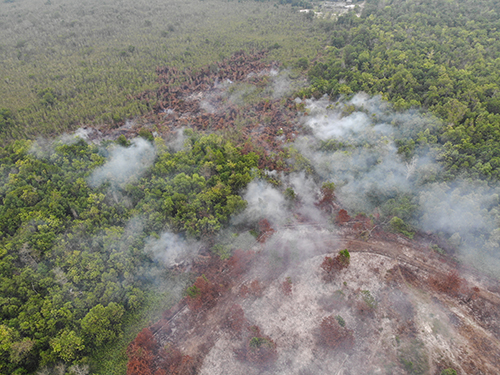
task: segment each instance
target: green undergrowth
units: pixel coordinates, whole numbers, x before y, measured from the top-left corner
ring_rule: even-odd
[[[122,336],[116,341],[102,349],[92,354],[89,361],[91,365],[91,373],[102,375],[122,375],[126,373],[128,359],[126,350],[131,341],[133,341],[139,332],[144,328],[159,320],[163,312],[174,305],[178,301],[178,296],[167,291],[159,291],[153,288],[148,294],[145,304],[141,311],[128,313],[124,316],[123,323],[124,328]]]

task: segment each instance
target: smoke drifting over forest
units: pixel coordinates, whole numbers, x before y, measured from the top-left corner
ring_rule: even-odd
[[[327,222],[328,218],[315,204],[320,194],[321,181],[335,182],[335,193],[340,203],[352,214],[361,213],[386,217],[398,216],[412,229],[438,233],[452,246],[458,247],[463,258],[473,260],[478,267],[494,272],[500,268],[497,259],[500,250],[499,235],[495,225],[500,219],[499,199],[500,189],[480,181],[462,180],[438,182],[443,167],[436,161],[441,150],[435,147],[431,149],[424,138],[431,136],[440,122],[435,118],[417,111],[395,112],[384,100],[361,93],[346,102],[333,103],[326,99],[306,101],[307,116],[303,116],[304,126],[311,128],[311,134],[297,139],[293,145],[313,166],[316,177],[308,177],[304,172],[287,175],[271,171],[269,175],[283,182],[281,189],[261,180],[255,180],[248,185],[242,197],[249,203],[244,211],[230,220],[234,226],[267,219],[273,227],[294,223],[291,200],[282,191],[290,187],[301,204],[293,206],[294,212],[314,221]],[[118,187],[139,176],[153,163],[155,154],[153,145],[137,137],[128,148],[118,146],[110,152],[104,165],[93,172],[89,180],[94,187],[108,180]],[[151,240],[147,247],[154,258],[168,264],[179,262],[184,254],[196,247],[171,233],[164,233],[159,240]],[[406,157],[400,154],[394,139],[410,139],[417,140],[413,155]],[[184,137],[181,129],[169,146],[176,151],[181,150]]]
[[[471,259],[479,269],[496,272],[499,268],[494,259],[500,252],[500,231],[495,229],[499,214],[499,189],[482,182],[463,179],[443,182],[443,169],[438,161],[441,150],[436,146],[430,147],[426,139],[432,137],[439,123],[435,118],[413,111],[398,113],[379,98],[358,94],[348,101],[331,102],[327,100],[294,100],[297,105],[304,103],[301,136],[285,145],[297,159],[287,161],[293,170],[295,160],[300,159],[306,169],[287,173],[274,170],[262,170],[262,179],[254,179],[238,192],[245,201],[238,213],[228,217],[228,225],[212,238],[193,239],[174,226],[175,222],[156,224],[146,216],[151,205],[174,204],[168,200],[175,193],[180,200],[209,180],[199,174],[193,177],[165,167],[161,178],[172,187],[151,197],[150,201],[135,211],[123,233],[117,232],[111,240],[98,232],[89,242],[105,241],[121,251],[122,260],[142,263],[130,277],[147,280],[159,292],[180,298],[187,285],[190,272],[201,274],[181,301],[209,293],[222,302],[201,302],[163,316],[175,316],[167,324],[165,318],[153,326],[170,333],[167,338],[157,334],[155,340],[162,345],[182,343],[182,348],[204,346],[203,338],[193,334],[198,330],[217,330],[218,341],[207,343],[203,359],[198,374],[219,374],[229,368],[236,372],[280,374],[330,373],[347,364],[353,373],[363,373],[365,353],[379,347],[372,332],[382,332],[377,340],[391,340],[400,326],[413,324],[415,330],[421,331],[429,325],[428,311],[439,317],[439,326],[454,338],[458,336],[445,308],[430,303],[412,292],[393,291],[387,280],[397,267],[398,246],[387,242],[387,253],[373,252],[370,236],[353,247],[342,237],[361,220],[356,217],[350,227],[337,225],[336,214],[344,207],[353,219],[358,213],[365,213],[381,231],[391,231],[391,217],[402,218],[407,234],[422,231],[437,233],[449,249],[459,249],[461,259]],[[141,138],[132,139],[127,147],[113,144],[104,149],[93,146],[105,160],[87,179],[92,191],[101,190],[110,204],[132,205],[132,198],[125,195],[158,159],[166,158],[165,150],[185,156],[194,148],[192,132],[180,127],[163,146],[159,146],[160,138],[151,143]],[[257,327],[277,345],[277,359],[264,369],[235,355],[241,340],[227,334],[225,323],[227,312],[237,303],[244,317],[247,331]],[[349,356],[342,350],[325,348],[322,342],[320,325],[328,316],[338,318],[351,339]],[[352,252],[351,267],[326,282],[322,269],[323,258],[347,247]],[[420,349],[410,339],[404,338],[399,346],[383,350],[381,362],[401,357],[410,358]],[[231,273],[238,261],[230,257],[235,253],[256,261],[237,275]],[[387,327],[379,318],[389,310],[399,326]],[[219,275],[203,263],[208,257],[223,270],[229,275]],[[78,137],[86,139],[86,132],[77,132],[74,137],[60,139],[65,144],[75,144]],[[163,281],[169,271],[186,271],[177,280]],[[409,152],[401,152],[399,140],[416,142]],[[336,184],[327,206],[321,204],[331,183]],[[135,304],[139,297],[123,294],[121,303]],[[35,154],[48,153],[49,146],[37,145],[32,150]],[[177,175],[183,177],[183,185],[173,183]],[[419,250],[411,249],[410,257],[420,257]],[[204,324],[205,313],[215,315]],[[140,253],[133,254],[128,252],[136,245]],[[370,365],[378,366],[371,353]],[[427,283],[432,283],[432,274],[428,273]],[[201,317],[199,323],[192,320],[195,315]],[[432,344],[424,349],[432,353]]]
[[[165,232],[158,239],[154,238],[150,238],[146,243],[145,252],[150,255],[152,259],[159,262],[166,267],[172,267],[183,262],[191,260],[196,256],[200,249],[202,243],[192,240],[187,240],[178,235],[173,233]]]
[[[251,374],[358,373],[396,357],[403,363],[414,363],[424,373],[429,373],[429,363],[438,362],[433,353],[444,349],[449,344],[428,342],[429,336],[396,339],[397,344],[385,346],[405,323],[417,332],[447,332],[448,337],[458,337],[456,328],[446,309],[438,303],[430,303],[415,293],[389,288],[380,275],[392,275],[394,264],[377,255],[352,254],[353,270],[324,285],[317,270],[325,251],[342,245],[332,234],[337,232],[332,216],[318,207],[323,181],[335,182],[338,208],[343,207],[352,215],[362,212],[377,218],[377,225],[389,226],[389,220],[395,216],[403,219],[409,232],[426,231],[438,234],[444,242],[459,250],[459,258],[472,261],[481,270],[498,273],[499,231],[495,230],[499,211],[498,187],[492,187],[483,182],[464,179],[442,182],[442,169],[438,161],[440,150],[430,148],[423,138],[431,135],[438,120],[416,112],[396,113],[380,99],[359,94],[349,101],[333,104],[325,100],[307,101],[305,121],[312,134],[300,137],[291,147],[297,148],[313,168],[313,174],[268,172],[268,177],[282,182],[278,188],[262,180],[255,180],[249,184],[243,197],[248,203],[247,208],[232,220],[232,224],[240,225],[266,219],[273,229],[266,241],[259,248],[260,264],[247,272],[246,279],[264,280],[266,288],[260,298],[240,301],[246,319],[259,327],[277,341],[280,356],[271,368],[260,369],[234,360],[232,338],[223,335],[206,358],[201,374],[215,374],[230,369]],[[346,354],[340,350],[323,352],[318,348],[312,351],[317,334],[318,316],[325,316],[329,311],[355,332],[356,346],[354,353]],[[374,319],[360,313],[359,290],[365,303],[377,305],[388,315],[394,330]],[[403,156],[394,140],[403,138],[419,140],[412,154]],[[283,279],[294,285],[289,297],[283,297]],[[321,223],[323,228],[307,227],[303,223]],[[376,342],[370,331],[382,332]]]
[[[500,1],[423,1],[361,1],[354,4],[296,1],[140,0],[136,1],[90,0],[84,2],[7,0],[0,2],[0,66],[0,270],[0,374],[212,375],[405,374],[497,374],[500,364]]]
[[[111,151],[105,164],[93,171],[89,179],[89,183],[92,187],[96,187],[107,181],[116,186],[121,186],[129,182],[133,178],[138,178],[153,164],[155,157],[155,151],[151,143],[141,138],[132,139],[130,147],[122,147],[118,146]]]
[[[244,212],[233,219],[233,224],[238,224],[266,219],[275,225],[281,225],[285,223],[287,215],[284,196],[279,191],[266,182],[257,180],[249,184],[243,197],[248,203],[248,205]]]
[[[479,180],[463,179],[442,181],[443,168],[437,160],[443,150],[434,145],[431,149],[427,141],[440,125],[440,121],[434,117],[416,110],[397,112],[379,97],[370,97],[361,92],[348,101],[333,103],[327,99],[305,100],[307,116],[303,117],[304,125],[311,129],[311,134],[297,139],[292,146],[298,150],[314,168],[315,178],[307,177],[304,172],[286,175],[271,171],[269,175],[281,181],[283,187],[277,188],[262,180],[255,180],[249,184],[243,197],[248,203],[246,210],[231,220],[233,225],[267,219],[274,227],[294,223],[290,200],[283,192],[287,188],[292,188],[301,205],[293,205],[294,211],[311,220],[325,222],[330,219],[315,205],[320,194],[321,183],[325,181],[335,182],[335,193],[340,203],[352,214],[361,213],[380,216],[388,222],[391,217],[396,216],[404,220],[410,231],[423,231],[439,234],[450,246],[458,249],[463,260],[472,261],[478,268],[495,273],[499,271],[500,236],[495,228],[500,220],[499,187]],[[416,144],[412,155],[404,155],[398,151],[397,139],[414,140]]]
[[[417,111],[397,112],[380,98],[359,94],[349,100],[333,103],[327,99],[295,101],[296,105],[304,104],[304,115],[300,117],[303,135],[285,145],[307,168],[287,173],[274,170],[262,171],[264,178],[251,180],[239,193],[246,202],[239,213],[230,216],[228,225],[210,240],[196,240],[164,223],[153,231],[146,229],[147,221],[137,209],[124,232],[109,242],[124,252],[123,259],[136,260],[127,251],[132,242],[141,240],[142,265],[134,278],[147,279],[162,293],[179,297],[189,282],[187,274],[203,269],[208,252],[221,256],[214,262],[223,262],[236,253],[257,260],[231,281],[207,269],[189,289],[189,296],[203,296],[207,289],[223,301],[223,285],[240,284],[232,287],[230,296],[218,306],[202,303],[201,313],[193,305],[179,312],[165,327],[172,323],[172,330],[167,338],[154,338],[162,345],[182,343],[182,350],[191,345],[204,345],[203,338],[193,334],[198,330],[217,330],[219,339],[205,355],[199,374],[215,374],[231,369],[235,372],[280,374],[330,373],[348,364],[351,372],[360,373],[365,368],[364,355],[378,347],[372,332],[381,332],[379,340],[392,340],[397,329],[404,325],[414,325],[419,332],[429,324],[428,311],[439,317],[440,328],[458,337],[446,309],[423,299],[413,292],[393,291],[386,282],[395,268],[396,259],[388,260],[397,245],[389,244],[388,253],[378,254],[370,248],[376,241],[354,248],[349,247],[335,218],[339,210],[344,207],[352,218],[361,212],[373,219],[374,225],[391,232],[391,219],[395,216],[404,221],[404,230],[412,235],[418,231],[436,232],[448,249],[459,249],[459,258],[472,261],[477,268],[494,273],[500,268],[495,259],[500,252],[500,231],[495,229],[499,216],[499,189],[480,181],[462,180],[445,181],[439,160],[441,149],[427,140],[434,136],[440,121]],[[103,189],[110,201],[131,205],[131,198],[126,198],[127,186],[135,184],[156,161],[162,152],[145,139],[135,138],[126,146],[112,145],[99,150],[106,160],[89,174],[88,181],[93,190]],[[224,320],[233,303],[239,305],[248,330],[258,326],[277,346],[278,354],[275,362],[264,368],[249,363],[235,355],[241,343],[225,331]],[[343,322],[355,346],[348,355],[342,350],[325,348],[321,341],[320,325],[329,315]],[[322,267],[324,256],[345,247],[352,251],[351,267],[325,283]],[[191,132],[180,126],[160,148],[185,155],[193,148]],[[381,362],[403,357],[416,361],[415,353],[426,353],[411,340],[402,335],[401,345],[383,350]],[[162,281],[166,269],[184,270],[186,274],[175,281]],[[399,326],[388,328],[378,318],[390,310]],[[334,197],[326,206],[321,204],[330,182],[335,183]],[[200,322],[193,322],[188,314],[192,307],[194,314],[214,313],[211,319],[201,316]],[[77,138],[86,138],[86,133],[79,131],[74,136],[60,139],[65,144],[74,144]],[[166,183],[173,183],[178,172],[173,171],[163,174]],[[156,193],[152,200],[160,206],[169,196]],[[405,152],[400,146],[414,140],[414,147]],[[51,147],[37,145],[32,151],[39,153]],[[134,303],[134,297],[124,297],[124,303]],[[283,80],[280,90],[287,91],[287,80]],[[287,161],[293,171],[296,159]],[[421,363],[438,361],[422,357]],[[372,355],[369,366],[378,366]],[[107,237],[98,233],[92,241]],[[425,350],[431,354],[434,347],[430,344]],[[181,194],[190,194],[189,184]],[[214,106],[204,111],[221,111]],[[414,260],[420,254],[412,248]],[[206,182],[198,174],[195,181]],[[231,84],[222,89],[230,91]],[[193,180],[185,176],[186,183]]]
[[[294,145],[310,162],[321,179],[332,181],[336,184],[336,194],[343,205],[352,213],[360,212],[400,217],[415,229],[440,233],[454,246],[459,246],[462,255],[469,259],[476,260],[476,265],[498,273],[498,243],[495,229],[499,220],[499,187],[479,180],[463,179],[441,182],[442,167],[437,161],[442,150],[436,147],[432,149],[428,146],[426,137],[430,137],[439,121],[435,118],[415,111],[397,113],[378,97],[370,98],[362,93],[354,96],[350,101],[333,104],[327,100],[306,100],[308,115],[304,117],[305,125],[310,127],[313,135],[299,138]],[[406,138],[416,140],[414,154],[406,158],[399,152],[394,140]]]

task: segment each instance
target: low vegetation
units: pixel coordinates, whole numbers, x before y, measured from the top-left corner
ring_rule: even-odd
[[[41,2],[16,0],[0,2],[0,65],[3,73],[0,82],[0,142],[4,143],[19,138],[57,135],[77,128],[83,124],[122,123],[125,119],[147,113],[151,110],[151,104],[133,99],[144,90],[157,88],[155,67],[166,65],[194,69],[207,64],[216,62],[240,50],[248,51],[270,49],[270,58],[289,62],[305,56],[312,58],[320,47],[317,33],[311,21],[292,11],[289,6],[263,2],[187,1],[150,1],[120,2],[112,0],[75,3],[59,0]]]

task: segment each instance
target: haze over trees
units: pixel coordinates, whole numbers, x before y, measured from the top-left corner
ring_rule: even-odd
[[[393,103],[395,109],[425,108],[443,120],[443,126],[418,139],[400,139],[400,153],[410,159],[418,144],[442,144],[445,148],[438,158],[447,168],[446,178],[453,178],[464,174],[471,177],[497,180],[500,176],[500,167],[498,129],[500,121],[498,59],[500,55],[498,4],[492,1],[389,1],[367,0],[360,18],[352,11],[333,21],[325,20],[319,21],[321,26],[331,37],[327,51],[308,71],[312,86],[303,93],[317,97],[326,94],[332,98],[362,91],[375,95],[379,94]]]

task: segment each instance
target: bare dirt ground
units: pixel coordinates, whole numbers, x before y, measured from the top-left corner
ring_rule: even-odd
[[[358,239],[352,230],[332,231],[317,226],[297,225],[276,230],[265,244],[256,243],[253,249],[256,253],[252,268],[236,283],[220,295],[215,306],[194,312],[185,307],[169,321],[171,332],[157,337],[161,344],[173,343],[185,354],[198,358],[197,374],[217,374],[439,374],[444,368],[454,368],[460,374],[497,374],[500,367],[500,336],[499,313],[500,301],[498,283],[471,269],[461,268],[459,276],[453,273],[458,265],[429,250],[427,245],[390,234],[375,235],[366,241]],[[354,336],[354,347],[346,349],[332,349],[320,343],[322,319],[329,316],[341,317]],[[237,354],[253,334],[248,330],[256,326],[275,343],[276,360],[263,363],[243,359]],[[325,255],[335,256],[341,249],[348,249],[351,255],[349,267],[338,272],[327,282],[321,266]],[[235,304],[242,306],[245,322],[240,332],[227,328],[230,308]],[[261,290],[257,293],[245,293],[244,289],[252,280],[258,280]],[[285,293],[283,287],[285,280],[291,284],[291,293]]]

